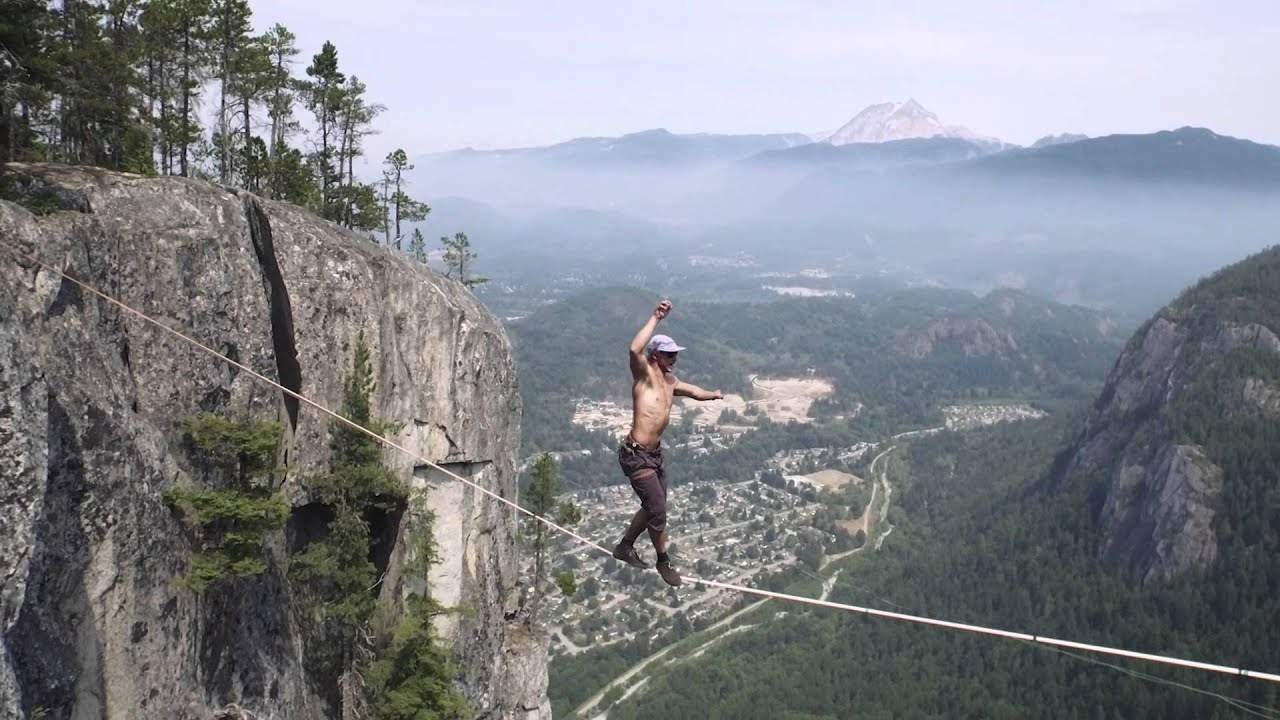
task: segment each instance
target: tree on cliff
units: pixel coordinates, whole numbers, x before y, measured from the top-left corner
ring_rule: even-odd
[[[487,278],[468,277],[468,267],[478,256],[472,251],[469,239],[465,233],[457,232],[451,239],[447,236],[440,237],[444,250],[443,259],[446,265],[446,276],[456,278],[469,288],[487,282]]]
[[[554,458],[549,453],[542,453],[535,462],[532,480],[524,495],[524,506],[534,514],[545,517],[562,526],[569,526],[581,521],[581,513],[575,504],[568,500],[556,501],[561,487]],[[532,540],[534,556],[534,575],[533,594],[527,619],[528,624],[537,623],[537,616],[548,572],[546,557],[549,551],[549,540],[550,528],[543,522],[528,517],[526,521],[526,533]],[[576,588],[572,573],[560,573],[555,582],[564,595],[572,595]]]
[[[431,210],[425,203],[414,200],[404,191],[408,183],[404,173],[414,168],[403,149],[398,148],[387,156],[384,161],[383,182],[383,202],[386,208],[386,220],[384,230],[388,246],[393,244],[397,250],[401,250],[403,236],[402,223],[423,221]],[[390,232],[394,227],[394,235]],[[415,238],[421,234],[416,232]]]
[[[291,560],[290,575],[308,601],[318,628],[317,654],[326,670],[339,677],[339,701],[344,708],[355,706],[361,699],[358,674],[358,662],[368,657],[367,628],[375,610],[380,582],[377,567],[372,560],[375,530],[370,517],[382,524],[392,512],[403,508],[407,495],[388,468],[383,465],[381,447],[375,439],[335,419],[330,428],[330,458],[328,472],[306,482],[314,497],[332,515],[321,535]],[[360,333],[355,346],[351,372],[345,379],[341,415],[379,435],[390,428],[387,423],[373,419],[370,400],[375,384],[368,346]]]
[[[283,428],[279,423],[225,418],[213,414],[183,421],[184,443],[195,474],[203,481],[205,488],[180,487],[166,491],[165,500],[180,512],[194,536],[190,570],[181,581],[199,593],[211,586],[234,578],[261,574],[268,569],[262,555],[266,536],[283,528],[289,516],[288,504],[275,489],[274,479],[283,472],[276,459]]]
[[[460,704],[449,683],[452,671],[434,640],[429,619],[442,610],[424,595],[411,595],[397,625],[390,633],[377,632],[375,618],[397,614],[391,601],[379,601],[386,568],[401,520],[411,500],[408,490],[384,463],[380,441],[336,419],[331,426],[329,471],[306,482],[315,500],[323,504],[331,518],[318,537],[291,560],[290,576],[304,596],[319,628],[311,646],[320,665],[337,678],[337,701],[345,711],[373,706],[379,717],[399,718],[422,717],[400,712],[394,708],[439,706],[448,709]],[[351,370],[345,381],[340,415],[383,437],[396,429],[394,424],[373,417],[372,399],[376,384],[369,348],[361,332],[356,339]],[[416,570],[425,578],[428,565],[436,559],[429,512],[416,513]]]
[[[432,625],[432,619],[447,611],[426,592],[412,594],[406,599],[403,615],[391,631],[378,633],[374,643],[375,658],[364,673],[369,704],[377,720],[422,720],[426,718],[462,718],[471,715],[464,699],[451,682],[456,672]],[[425,496],[419,493],[413,500],[417,506],[414,515],[422,521],[412,529],[417,541],[413,559],[404,569],[405,576],[426,578],[431,564],[439,560],[432,530],[433,516],[426,507]]]
[[[387,242],[402,250],[408,223],[424,219],[430,208],[407,194],[408,154],[400,148],[388,155],[385,175],[376,183],[364,183],[355,175],[356,160],[365,154],[364,139],[376,133],[375,121],[386,108],[368,97],[365,82],[340,70],[338,48],[326,41],[300,77],[293,77],[297,38],[281,24],[254,35],[249,0],[79,0],[55,4],[36,0],[4,0],[0,20],[0,161],[43,161],[91,165],[147,175],[170,174],[212,180],[300,205],[350,229],[385,233]],[[473,258],[461,233],[453,238],[460,279],[470,287],[485,281],[467,276],[467,266]],[[300,99],[314,116],[314,131],[306,134],[294,117],[294,103]],[[215,90],[211,127],[201,124],[200,107],[205,89]],[[302,143],[290,138],[303,133],[314,151],[301,151]]]
[[[338,69],[337,48],[326,40],[320,52],[313,56],[312,63],[306,69],[306,73],[311,80],[300,83],[308,108],[314,113],[319,131],[319,146],[311,159],[318,172],[321,197],[320,213],[325,218],[338,219],[338,206],[333,189],[340,178],[341,166],[335,166],[337,160],[335,144],[337,138],[338,115],[342,108],[342,86],[346,78]]]
[[[410,243],[410,255],[418,262],[424,265],[428,265],[428,255],[424,236],[420,228],[415,228]]]

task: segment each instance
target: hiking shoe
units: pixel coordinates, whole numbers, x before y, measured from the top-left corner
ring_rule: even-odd
[[[612,557],[640,569],[648,569],[650,566],[641,559],[633,546],[622,543],[619,543],[614,549],[612,553]]]
[[[682,585],[682,579],[678,572],[674,569],[669,561],[667,562],[659,562],[656,566],[659,573],[667,584],[674,587],[678,587]]]

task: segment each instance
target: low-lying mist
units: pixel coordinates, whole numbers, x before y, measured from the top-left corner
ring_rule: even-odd
[[[435,207],[425,226],[429,237],[465,230],[480,256],[476,270],[512,286],[552,286],[563,280],[576,286],[630,282],[659,291],[767,284],[759,275],[807,272],[824,286],[855,285],[868,278],[890,278],[907,285],[953,286],[980,291],[1007,285],[1055,300],[1104,309],[1122,315],[1146,315],[1198,278],[1280,239],[1280,193],[1265,182],[1231,183],[1230,167],[1219,177],[1173,173],[1169,179],[1096,172],[1078,162],[1064,171],[1029,162],[1011,165],[981,146],[962,154],[953,143],[930,155],[917,144],[904,156],[846,152],[841,162],[772,159],[794,150],[720,163],[576,164],[528,156],[450,155],[420,165],[413,190]]]

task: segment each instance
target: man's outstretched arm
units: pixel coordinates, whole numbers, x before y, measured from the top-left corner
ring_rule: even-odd
[[[634,380],[639,379],[647,374],[646,363],[644,355],[646,345],[653,334],[658,324],[670,311],[672,306],[669,301],[663,300],[654,310],[652,315],[645,324],[638,332],[633,339],[630,346],[630,365]]]
[[[689,397],[696,400],[703,401],[723,399],[723,393],[719,391],[711,391],[705,390],[695,385],[687,383],[681,381],[676,384],[673,390],[675,396],[680,396]]]

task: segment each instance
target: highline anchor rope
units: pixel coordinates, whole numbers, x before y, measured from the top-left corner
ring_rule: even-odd
[[[1280,683],[1280,675],[1157,654],[1139,652],[975,625],[816,599],[688,576],[689,581],[709,587],[717,587],[734,592],[943,628],[1095,653]],[[397,450],[556,530],[608,555],[612,554],[610,550],[466,478],[460,476],[267,377],[87,284],[1,239],[0,245],[18,257],[55,274],[128,313],[196,347],[202,351],[241,370],[256,379],[341,422],[389,447]]]

